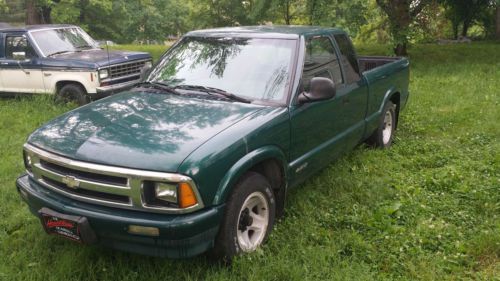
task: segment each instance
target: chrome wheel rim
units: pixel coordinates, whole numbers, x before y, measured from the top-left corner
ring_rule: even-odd
[[[255,250],[263,241],[265,237],[269,221],[269,208],[268,203],[263,193],[259,192],[254,192],[247,197],[240,210],[238,219],[237,236],[238,243],[241,249],[245,252],[250,252]]]
[[[384,144],[388,144],[391,138],[393,129],[393,123],[392,110],[391,112],[390,110],[386,112],[384,119],[384,128],[382,132],[383,136],[383,142]]]

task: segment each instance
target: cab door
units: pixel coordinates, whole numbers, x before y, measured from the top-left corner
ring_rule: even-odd
[[[340,61],[330,36],[318,36],[306,38],[305,43],[305,54],[303,71],[300,88],[297,94],[309,90],[308,86],[312,77],[323,77],[331,79],[336,85],[336,96],[328,100],[300,104],[296,102],[290,106],[291,135],[291,148],[290,152],[292,184],[298,183],[319,169],[330,163],[333,158],[347,148],[345,140],[350,125],[344,110],[345,104],[344,98],[349,90],[346,86],[342,74]]]
[[[336,44],[341,66],[343,70],[343,75],[344,83],[342,89],[338,95],[341,99],[343,104],[343,122],[345,122],[344,126],[349,132],[346,136],[346,143],[353,147],[357,145],[362,139],[365,132],[366,121],[365,121],[368,103],[368,86],[365,79],[361,75],[356,53],[350,40],[346,34],[334,34],[333,37]]]
[[[41,93],[45,91],[43,80],[42,68],[39,62],[37,54],[23,33],[7,33],[4,39],[4,54],[0,54],[0,75],[2,78],[3,92],[16,93]]]

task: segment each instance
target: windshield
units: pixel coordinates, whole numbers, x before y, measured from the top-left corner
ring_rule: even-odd
[[[162,59],[148,77],[149,82],[158,82],[172,86],[192,85],[217,88],[241,97],[252,99],[274,101],[282,101],[285,97],[285,90],[289,82],[293,56],[296,44],[296,40],[248,38],[216,38],[186,37]]]
[[[33,31],[30,33],[34,40],[45,56],[50,56],[50,55],[68,52],[75,52],[87,49],[93,49],[98,47],[94,40],[86,33],[82,29],[75,27],[70,28],[50,29],[45,30]]]

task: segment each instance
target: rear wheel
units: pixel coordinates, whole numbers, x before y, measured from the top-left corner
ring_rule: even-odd
[[[274,224],[276,205],[274,196],[269,182],[263,175],[253,172],[247,172],[240,180],[235,187],[227,203],[225,215],[218,234],[212,254],[214,257],[230,262],[233,256],[242,253],[255,251],[267,238]]]
[[[380,148],[385,148],[390,147],[392,143],[394,138],[394,134],[396,127],[396,122],[397,118],[396,111],[396,105],[389,100],[384,107],[382,115],[379,121],[379,126],[368,139],[368,143]]]
[[[57,99],[63,102],[75,102],[79,105],[83,105],[89,103],[90,99],[88,95],[83,87],[77,84],[73,83],[69,84],[67,84],[62,87],[57,94]]]

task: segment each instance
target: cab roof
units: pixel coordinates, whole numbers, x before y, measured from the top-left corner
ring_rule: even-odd
[[[216,37],[228,35],[233,36],[240,36],[244,37],[249,36],[256,36],[261,35],[266,37],[287,38],[297,38],[301,36],[316,35],[324,35],[334,33],[345,33],[342,29],[316,26],[286,26],[278,25],[274,26],[262,25],[260,26],[251,26],[229,27],[217,28],[192,31],[186,34],[186,36],[199,36]]]
[[[0,28],[0,32],[23,32],[39,30],[45,29],[58,28],[64,28],[75,27],[77,26],[66,24],[47,24],[43,25],[30,25],[22,27],[11,27],[13,26],[8,27]]]

